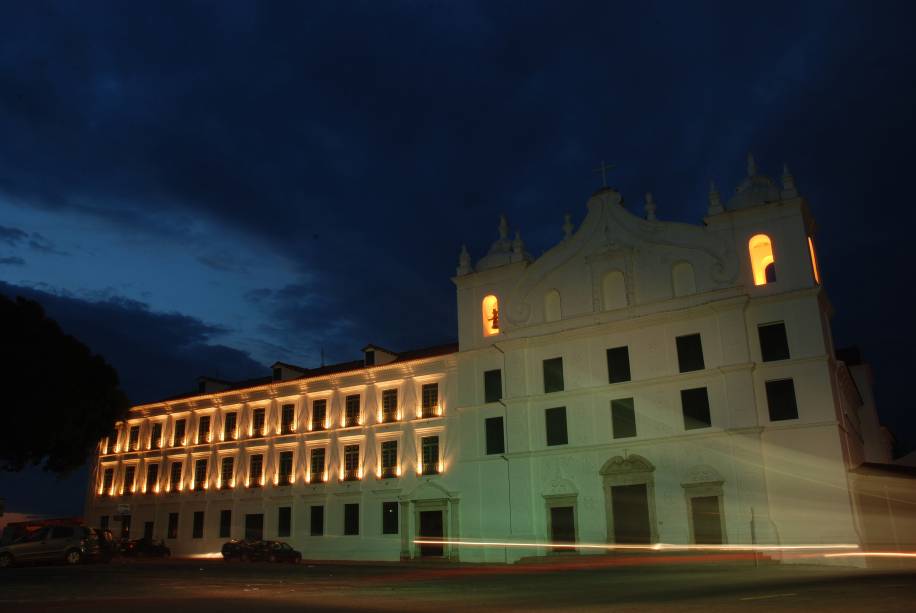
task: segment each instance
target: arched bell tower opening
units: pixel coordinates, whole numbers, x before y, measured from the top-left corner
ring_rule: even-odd
[[[487,337],[499,334],[500,328],[499,306],[498,299],[495,295],[490,294],[485,297],[482,302],[482,321],[483,335]]]
[[[748,248],[754,281],[754,285],[761,286],[772,282],[776,280],[775,260],[771,239],[765,234],[758,234],[749,239]]]

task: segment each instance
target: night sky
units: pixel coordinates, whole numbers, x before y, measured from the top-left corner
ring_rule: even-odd
[[[857,344],[875,369],[880,411],[904,452],[916,447],[916,412],[907,383],[914,371],[913,272],[916,76],[914,2],[602,2],[195,2],[0,2],[0,293],[35,298],[60,324],[114,364],[133,403],[190,390],[201,373],[226,378],[266,375],[273,360],[317,367],[323,349],[327,362],[354,359],[368,341],[401,351],[457,338],[453,276],[462,242],[477,260],[496,237],[498,214],[505,213],[536,256],[560,240],[564,212],[581,222],[587,198],[601,182],[592,170],[602,159],[614,164],[609,180],[640,215],[645,191],[653,192],[661,219],[702,223],[711,178],[726,198],[744,175],[746,153],[753,150],[762,172],[776,177],[787,162],[816,217],[822,279],[834,306],[837,346]],[[84,501],[84,470],[59,483],[37,471],[0,476],[8,511],[80,513]]]

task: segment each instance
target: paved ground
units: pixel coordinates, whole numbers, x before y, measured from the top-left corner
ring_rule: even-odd
[[[132,613],[193,611],[197,613],[244,611],[321,611],[339,613],[354,611],[541,611],[783,611],[916,611],[916,571],[872,571],[808,566],[767,566],[677,563],[672,565],[596,558],[511,566],[393,565],[282,565],[227,563],[218,560],[117,562],[105,565],[10,568],[0,573],[0,610],[13,613],[117,610]]]

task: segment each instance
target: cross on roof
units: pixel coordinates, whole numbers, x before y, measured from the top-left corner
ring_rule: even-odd
[[[607,178],[607,171],[615,167],[613,164],[606,164],[604,160],[602,160],[600,166],[594,169],[594,172],[600,172],[602,177],[602,187],[608,187]]]

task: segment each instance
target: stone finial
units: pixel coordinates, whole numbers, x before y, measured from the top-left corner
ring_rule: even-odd
[[[498,228],[501,241],[502,240],[506,240],[508,235],[508,222],[506,216],[503,214],[501,214]]]
[[[752,153],[749,152],[747,156],[747,175],[750,177],[756,176],[758,172],[756,163]]]
[[[708,196],[709,198],[708,215],[715,215],[723,212],[723,207],[721,203],[720,195],[714,181],[710,181],[710,187]]]
[[[781,196],[784,198],[793,198],[798,196],[798,194],[793,175],[790,172],[788,166],[784,163],[783,171],[781,179],[783,188]]]
[[[573,225],[571,221],[571,215],[567,212],[564,216],[564,223],[562,227],[564,234],[564,240],[571,238],[574,229]]]
[[[656,213],[656,205],[654,201],[654,198],[651,192],[647,192],[645,195],[645,206],[646,220],[653,221],[657,220]]]
[[[471,259],[465,245],[462,245],[460,254],[459,255],[459,263],[456,272],[458,276],[466,275],[472,272],[471,263]]]
[[[517,229],[514,239],[512,243],[512,247],[513,253],[517,256],[523,255],[524,251],[524,244],[521,237],[520,233]]]

